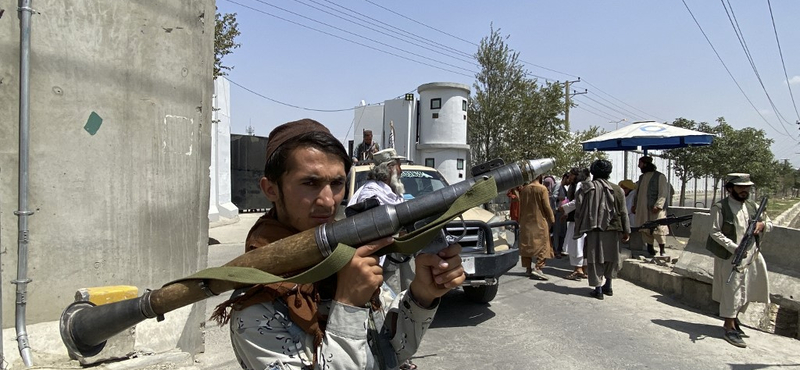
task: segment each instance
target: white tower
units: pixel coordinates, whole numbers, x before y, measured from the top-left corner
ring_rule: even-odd
[[[463,180],[469,175],[467,162],[470,146],[466,144],[467,140],[467,112],[468,98],[470,91],[469,86],[457,83],[441,82],[420,85],[417,90],[420,96],[419,105],[419,118],[418,127],[419,141],[416,147],[417,151],[416,162],[435,168],[452,184]]]

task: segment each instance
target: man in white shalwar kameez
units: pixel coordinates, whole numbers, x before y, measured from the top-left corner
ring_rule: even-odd
[[[735,346],[745,348],[746,344],[742,338],[744,334],[737,318],[738,313],[744,310],[749,302],[762,302],[769,303],[769,286],[765,261],[754,244],[748,251],[747,255],[742,262],[743,272],[735,272],[729,285],[727,281],[733,269],[732,261],[738,246],[744,235],[751,217],[755,216],[757,205],[753,201],[748,199],[752,184],[749,174],[739,173],[727,174],[725,188],[729,195],[712,206],[710,210],[713,227],[706,247],[714,254],[714,273],[712,298],[720,303],[719,314],[724,320],[724,339]],[[764,213],[756,224],[754,235],[760,236],[761,232],[770,232],[773,225]]]

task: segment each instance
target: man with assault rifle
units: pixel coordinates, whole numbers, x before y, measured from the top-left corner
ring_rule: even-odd
[[[724,319],[724,339],[736,347],[745,348],[746,344],[742,338],[746,336],[737,317],[739,313],[744,310],[749,302],[769,302],[769,290],[766,264],[758,249],[762,233],[771,231],[773,224],[764,212],[766,201],[762,201],[760,206],[748,198],[753,184],[749,174],[743,173],[731,173],[726,176],[725,188],[728,193],[727,197],[714,204],[711,208],[712,229],[706,246],[714,255],[714,273],[712,298],[719,303],[719,316]]]

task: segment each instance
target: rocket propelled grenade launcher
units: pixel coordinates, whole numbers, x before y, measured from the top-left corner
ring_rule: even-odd
[[[430,217],[443,214],[455,200],[470,190],[476,182],[489,177],[494,178],[498,192],[505,192],[510,189],[531,182],[554,167],[555,161],[551,158],[532,160],[523,160],[492,169],[485,173],[399,204],[376,207],[342,220],[316,227],[272,243],[266,248],[257,249],[246,253],[225,264],[226,267],[251,267],[276,275],[285,276],[305,270],[317,264],[330,254],[338,244],[357,246],[385,237],[393,235],[402,227]],[[159,289],[149,291],[137,298],[99,306],[86,302],[74,302],[61,315],[60,326],[62,339],[72,358],[93,357],[102,350],[107,339],[149,318],[162,318],[165,313],[227,291],[240,288],[248,285],[224,280],[211,280],[191,279],[171,283]]]

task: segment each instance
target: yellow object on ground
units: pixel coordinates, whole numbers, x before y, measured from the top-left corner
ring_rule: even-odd
[[[87,301],[97,305],[102,305],[129,299],[136,298],[138,295],[138,288],[134,286],[110,286],[100,287],[82,288],[77,291],[75,295],[75,301]]]

